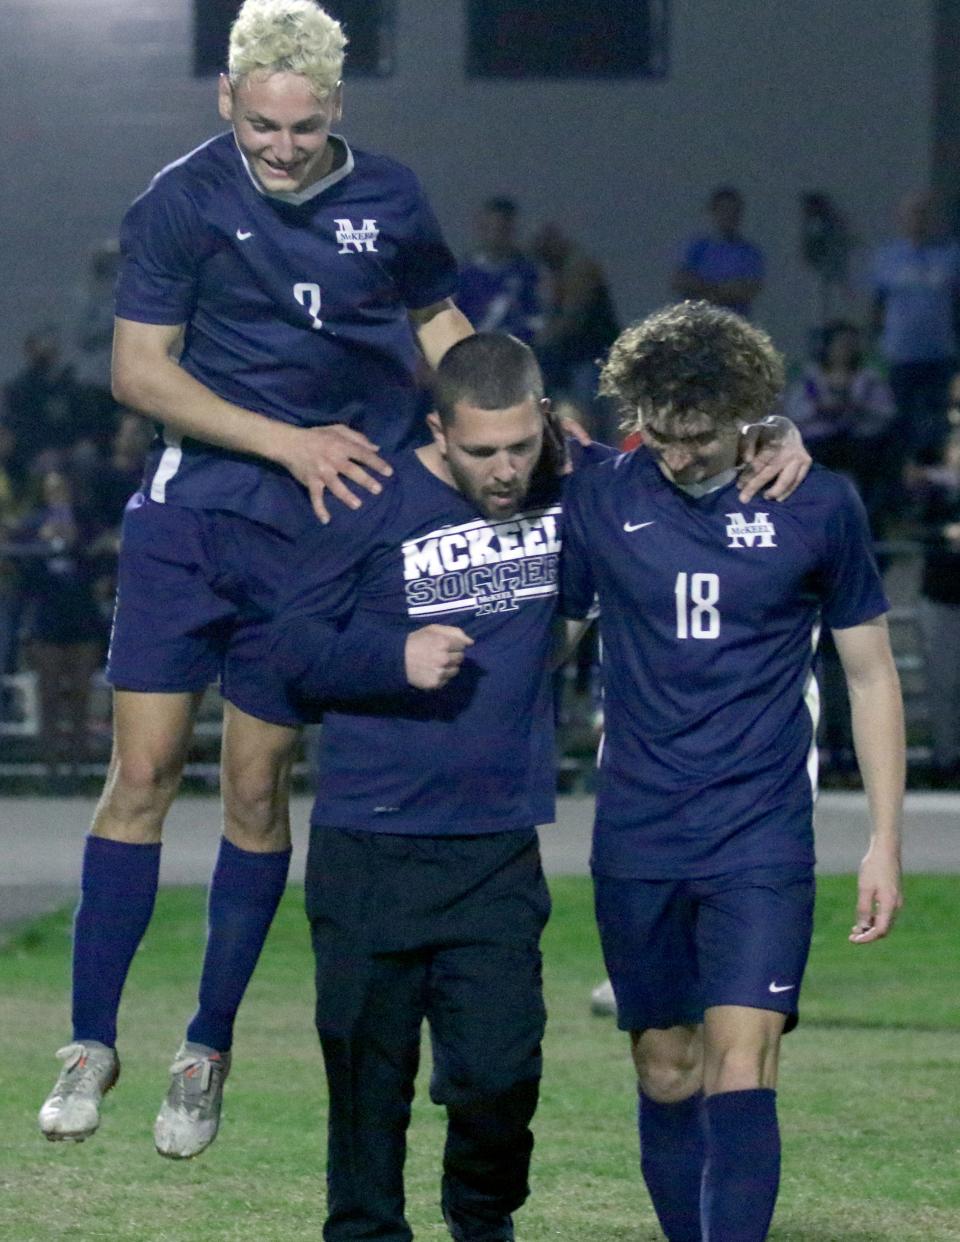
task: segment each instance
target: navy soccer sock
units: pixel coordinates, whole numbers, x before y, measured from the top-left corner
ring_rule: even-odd
[[[115,1046],[118,1005],[132,959],[144,935],[153,910],[158,883],[161,844],[134,844],[88,835],[83,860],[80,903],[75,916],[73,956],[73,1039],[78,1042],[97,1041],[111,1047]]]
[[[766,1238],[775,1207],[780,1175],[780,1138],[776,1112],[776,1092],[771,1089],[752,1089],[715,1094],[706,1099],[707,1150],[702,1197],[702,1229],[704,1242],[761,1242]]]
[[[208,935],[199,991],[199,1006],[187,1029],[187,1040],[223,1052],[231,1048],[235,1016],[255,967],[286,884],[291,850],[261,853],[242,850],[223,837],[210,886],[208,905]]]
[[[638,1124],[640,1139],[641,1169],[661,1226],[669,1242],[701,1242],[700,1215],[701,1184],[705,1154],[705,1141],[702,1092],[686,1100],[667,1104],[656,1102],[641,1092],[638,1098]]]

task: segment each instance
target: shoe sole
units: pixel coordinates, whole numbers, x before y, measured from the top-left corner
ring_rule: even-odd
[[[165,1151],[155,1145],[155,1149],[158,1155],[166,1159],[177,1161],[184,1161],[194,1159],[202,1154],[211,1144],[207,1145],[195,1152],[187,1155]]]
[[[213,1134],[208,1142],[194,1152],[186,1153],[164,1150],[155,1142],[155,1149],[158,1155],[164,1158],[179,1161],[191,1160],[203,1154],[214,1142],[219,1132],[219,1126],[218,1130]]]
[[[217,1128],[206,1143],[195,1151],[187,1153],[175,1151],[165,1150],[159,1146],[155,1136],[155,1149],[158,1155],[164,1158],[178,1161],[191,1160],[203,1154],[214,1142],[219,1132],[219,1123]]]

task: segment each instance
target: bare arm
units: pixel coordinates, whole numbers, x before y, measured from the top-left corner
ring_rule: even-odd
[[[850,697],[855,749],[868,800],[872,827],[869,847],[860,867],[856,923],[849,938],[854,943],[868,943],[887,935],[902,901],[901,882],[901,825],[905,770],[905,748],[902,698],[885,618],[880,617],[858,626],[832,631],[846,677]]]
[[[435,369],[448,349],[458,341],[474,333],[474,329],[470,322],[455,305],[450,298],[426,307],[408,312],[422,350],[430,367]]]
[[[183,325],[154,325],[116,318],[113,349],[113,393],[118,401],[184,435],[281,464],[307,488],[316,514],[324,522],[329,519],[322,495],[328,490],[353,509],[362,503],[344,483],[346,478],[374,493],[381,491],[381,485],[364,467],[388,476],[393,471],[377,454],[377,448],[363,435],[341,424],[311,428],[296,427],[227,402],[184,371],[173,355],[182,337]]]

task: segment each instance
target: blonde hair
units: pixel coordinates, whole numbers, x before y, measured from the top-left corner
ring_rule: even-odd
[[[289,72],[304,75],[318,99],[326,99],[340,83],[347,40],[339,23],[312,0],[244,0],[231,29],[228,62],[229,77],[233,84],[253,73]]]

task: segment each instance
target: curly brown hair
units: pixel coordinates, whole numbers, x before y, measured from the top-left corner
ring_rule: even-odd
[[[600,392],[619,403],[625,429],[636,430],[654,412],[682,428],[685,423],[702,423],[705,418],[718,429],[759,420],[769,414],[784,385],[784,360],[767,334],[733,312],[706,302],[688,300],[659,310],[624,330],[612,347],[600,377]]]

